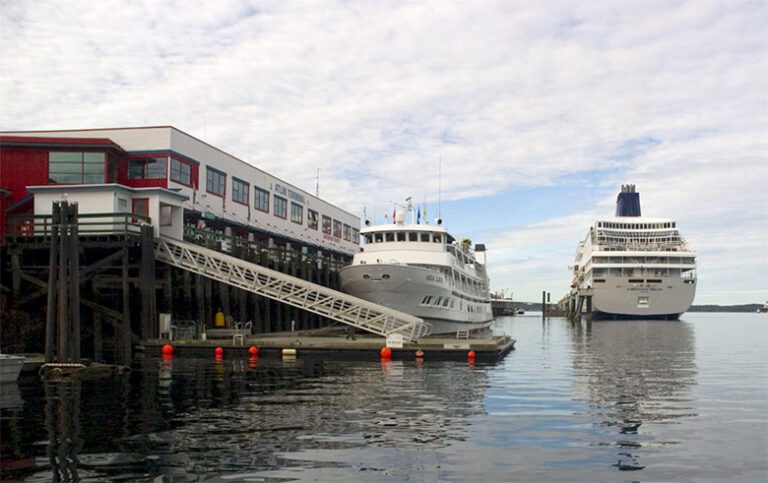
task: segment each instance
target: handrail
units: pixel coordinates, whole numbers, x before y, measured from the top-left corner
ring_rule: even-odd
[[[139,236],[143,225],[151,224],[151,218],[146,216],[123,212],[115,212],[113,213],[98,213],[78,214],[78,229],[79,235],[84,237],[93,236],[117,235],[128,236]],[[53,227],[58,225],[50,214],[20,214],[8,216],[5,229],[6,240],[17,242],[32,239],[50,239]]]
[[[417,317],[346,294],[314,283],[254,264],[220,252],[170,238],[162,237],[155,239],[155,254],[157,260],[232,286],[315,313],[330,319],[384,336],[399,333],[409,340],[416,340],[431,332],[431,325]]]

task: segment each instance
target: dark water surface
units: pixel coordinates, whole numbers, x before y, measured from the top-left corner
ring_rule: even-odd
[[[85,481],[613,481],[765,481],[768,477],[768,316],[756,314],[691,314],[678,321],[607,321],[573,324],[559,318],[516,317],[498,319],[494,331],[518,338],[517,348],[498,364],[470,366],[463,362],[401,361],[346,361],[250,359],[140,358],[131,375],[99,380],[72,380],[44,385],[34,376],[0,388],[2,478],[32,481],[79,479]]]

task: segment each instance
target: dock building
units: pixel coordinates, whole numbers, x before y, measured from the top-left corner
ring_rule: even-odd
[[[161,127],[11,132],[0,132],[0,260],[3,318],[12,321],[3,327],[4,348],[9,340],[34,340],[28,351],[45,349],[47,361],[70,362],[86,355],[96,360],[130,361],[135,345],[175,333],[198,339],[218,329],[213,323],[220,311],[227,315],[227,329],[252,334],[312,329],[338,322],[383,335],[398,332],[413,340],[428,331],[422,320],[339,293],[338,271],[359,249],[360,218],[173,127]]]

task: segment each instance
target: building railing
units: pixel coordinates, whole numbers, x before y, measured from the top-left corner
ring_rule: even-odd
[[[116,236],[125,237],[141,235],[141,226],[151,224],[151,218],[145,216],[129,213],[89,213],[87,214],[78,214],[78,229],[80,237],[101,236]],[[21,214],[8,216],[6,223],[5,232],[6,241],[16,243],[33,239],[38,240],[49,240],[52,233],[52,227],[56,225],[52,215],[45,215]]]
[[[259,264],[269,261],[274,263],[287,264],[313,264],[319,269],[327,268],[330,272],[336,272],[349,263],[348,257],[317,256],[294,249],[270,247],[259,241],[252,241],[242,237],[225,235],[217,231],[200,229],[192,225],[184,225],[184,241],[190,242],[203,247],[230,254],[236,257]]]

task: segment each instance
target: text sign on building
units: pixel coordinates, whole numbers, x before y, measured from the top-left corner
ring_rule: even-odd
[[[387,336],[386,343],[387,348],[396,348],[400,349],[403,348],[403,344],[404,340],[402,334],[394,333],[396,334],[391,334]]]

